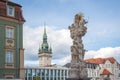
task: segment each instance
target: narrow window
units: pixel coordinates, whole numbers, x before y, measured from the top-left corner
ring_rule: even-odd
[[[8,50],[6,52],[6,63],[13,63],[13,56],[12,51]]]
[[[6,37],[9,38],[13,38],[13,33],[14,31],[13,30],[15,29],[7,27],[6,32]]]

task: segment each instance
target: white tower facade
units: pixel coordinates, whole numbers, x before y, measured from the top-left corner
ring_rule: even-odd
[[[39,54],[39,65],[42,66],[50,66],[51,65],[51,61],[52,57],[51,54],[46,53],[43,53]]]

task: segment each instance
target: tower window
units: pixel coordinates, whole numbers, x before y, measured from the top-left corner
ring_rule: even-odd
[[[14,17],[14,15],[15,11],[13,6],[9,6],[8,4],[7,9],[7,15],[10,16]]]
[[[13,38],[14,29],[9,27],[7,27],[6,30],[6,37],[9,38]]]
[[[10,50],[6,50],[6,63],[13,63],[13,52]]]

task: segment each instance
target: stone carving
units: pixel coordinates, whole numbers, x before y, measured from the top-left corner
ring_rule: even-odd
[[[73,79],[80,79],[87,80],[84,78],[87,78],[87,71],[85,67],[85,63],[83,59],[84,59],[85,51],[82,41],[82,37],[86,34],[87,30],[86,26],[84,25],[88,22],[82,17],[84,16],[80,13],[78,14],[77,15],[76,13],[74,22],[70,27],[69,25],[70,35],[73,40],[73,45],[71,47],[71,53],[72,51],[71,58],[72,58],[71,63],[70,78]]]

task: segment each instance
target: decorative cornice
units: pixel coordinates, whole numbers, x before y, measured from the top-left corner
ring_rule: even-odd
[[[0,20],[1,19],[13,22],[18,23],[24,23],[24,21],[20,21],[16,19],[12,18],[11,18],[0,16]]]

